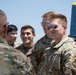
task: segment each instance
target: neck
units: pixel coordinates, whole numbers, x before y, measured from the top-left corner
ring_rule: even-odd
[[[64,36],[59,38],[55,39],[55,42],[58,43],[62,40],[67,37],[65,34]]]
[[[6,40],[9,45],[13,46],[15,44],[11,42],[13,41]]]

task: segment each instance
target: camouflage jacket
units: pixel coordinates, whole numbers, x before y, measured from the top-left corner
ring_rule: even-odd
[[[0,39],[0,75],[35,75],[34,72],[33,68],[29,60],[30,59],[26,59],[28,58],[21,52],[20,51],[15,49],[8,45],[6,41],[4,39]]]
[[[52,46],[46,49],[45,54],[44,52],[44,57],[45,57],[43,62],[42,63],[43,66],[39,69],[38,74],[39,75],[76,75],[76,47],[75,42],[67,37],[67,38],[63,40],[57,44],[56,45],[52,44]]]
[[[33,48],[33,46],[31,47],[26,47],[22,44],[19,46],[15,48],[23,52],[27,57],[31,57],[32,52]]]
[[[39,40],[37,41],[34,47],[32,56],[31,60],[33,65],[36,70],[41,67],[37,67],[42,64],[41,63],[43,60],[43,56],[44,52],[47,47],[50,47],[53,42],[51,38],[47,38],[46,34],[45,36],[44,36]]]
[[[17,47],[21,45],[21,43],[15,42],[14,43],[12,47],[16,48]]]

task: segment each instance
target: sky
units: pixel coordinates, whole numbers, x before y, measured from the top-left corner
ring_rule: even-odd
[[[20,36],[20,31],[21,27],[27,24],[31,25],[35,29],[36,37],[34,38],[34,42],[35,42],[43,36],[44,36],[44,32],[41,25],[42,17],[43,14],[47,12],[52,11],[65,15],[67,18],[68,22],[67,35],[69,35],[70,31],[71,17],[72,3],[72,2],[76,2],[76,0],[0,0],[0,9],[1,9],[6,13],[9,24],[15,24],[18,28],[18,36],[16,41],[18,42],[22,42]]]

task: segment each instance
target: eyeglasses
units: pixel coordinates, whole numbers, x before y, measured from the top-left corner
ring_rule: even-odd
[[[59,26],[55,24],[50,25],[52,26],[48,26],[48,30],[53,29],[55,29]]]
[[[44,26],[48,25],[49,23],[48,19],[47,21],[45,21],[41,22],[41,25]]]

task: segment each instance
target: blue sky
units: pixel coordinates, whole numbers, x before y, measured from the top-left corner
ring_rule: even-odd
[[[42,18],[41,16],[45,13],[51,11],[52,11],[63,14],[67,17],[68,23],[67,35],[69,35],[70,29],[71,18],[71,14],[72,2],[75,2],[76,0],[0,0],[0,9],[2,9],[6,13],[8,18],[8,22],[11,24],[15,24],[18,28],[18,35],[17,42],[21,42],[20,35],[20,28],[24,25],[28,24],[34,27],[35,28],[36,36],[34,40],[34,42],[35,42],[44,35],[43,28],[42,30],[41,24]]]

